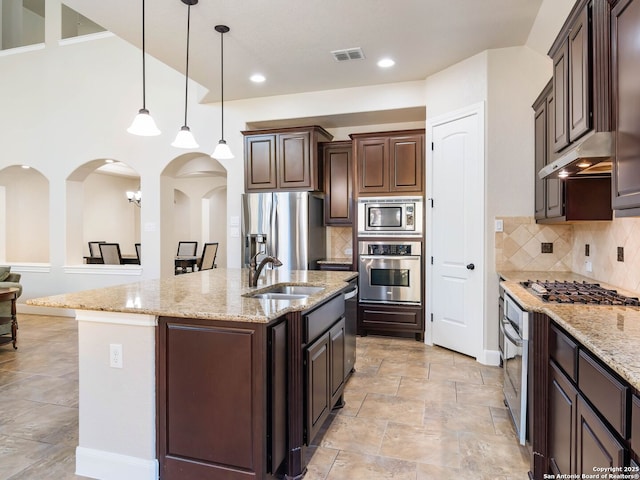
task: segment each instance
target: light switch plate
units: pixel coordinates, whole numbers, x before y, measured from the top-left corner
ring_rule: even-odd
[[[495,222],[495,232],[503,232],[504,227],[503,220],[501,219],[496,219]]]

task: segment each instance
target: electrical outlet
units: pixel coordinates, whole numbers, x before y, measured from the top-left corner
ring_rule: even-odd
[[[541,245],[541,253],[553,253],[553,243],[549,242],[542,242]]]
[[[624,248],[622,247],[617,247],[617,261],[622,262],[624,262]]]
[[[352,251],[353,252],[352,248],[347,248],[344,250],[344,254],[347,255],[352,255]]]
[[[585,244],[585,256],[590,256],[590,246],[589,244]]]
[[[502,219],[496,219],[495,222],[495,232],[503,232],[504,230],[504,223]]]
[[[122,344],[110,344],[110,367],[115,368],[123,368],[123,351]]]
[[[585,268],[586,272],[590,272],[589,273],[593,271],[592,262],[590,261],[585,261]]]

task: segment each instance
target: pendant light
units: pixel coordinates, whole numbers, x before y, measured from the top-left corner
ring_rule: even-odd
[[[223,54],[224,50],[223,45],[223,40],[224,34],[229,32],[230,28],[225,25],[215,25],[215,30],[221,34],[221,109],[221,138],[214,151],[211,155],[212,158],[219,160],[233,159],[234,157],[229,147],[224,139],[224,59]]]
[[[198,148],[199,146],[189,128],[187,124],[188,98],[188,88],[189,78],[188,74],[189,62],[189,49],[190,27],[190,12],[191,6],[197,4],[199,0],[180,0],[188,6],[187,25],[186,59],[185,78],[185,97],[184,120],[184,124],[179,131],[174,141],[171,145],[178,148],[191,149]]]
[[[146,107],[146,92],[145,45],[145,0],[142,0],[142,69],[143,105],[134,119],[131,125],[127,130],[131,134],[142,136],[157,136],[161,133]]]

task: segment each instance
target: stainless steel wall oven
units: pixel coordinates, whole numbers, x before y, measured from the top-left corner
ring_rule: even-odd
[[[421,242],[415,241],[359,241],[359,280],[360,302],[372,302],[410,304],[421,304],[422,279]]]

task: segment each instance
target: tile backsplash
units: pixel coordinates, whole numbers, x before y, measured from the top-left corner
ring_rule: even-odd
[[[616,218],[609,222],[590,222],[552,225],[536,224],[533,217],[496,217],[497,220],[503,220],[504,231],[495,234],[495,248],[496,270],[570,271],[629,290],[640,292],[640,218]],[[541,243],[553,242],[553,253],[541,253]],[[618,261],[618,250],[621,246],[624,252],[624,261]],[[591,272],[587,271],[587,262],[590,262]],[[589,256],[585,255],[588,244]]]
[[[327,254],[327,258],[351,258],[351,253],[346,253],[351,251],[353,247],[352,234],[352,227],[326,227],[326,237],[327,243],[326,248]]]
[[[566,271],[571,270],[573,238],[573,230],[571,225],[548,225],[536,224],[533,217],[497,217],[503,221],[503,232],[495,233],[495,246],[496,270]],[[544,244],[553,244],[551,253],[542,253]]]

